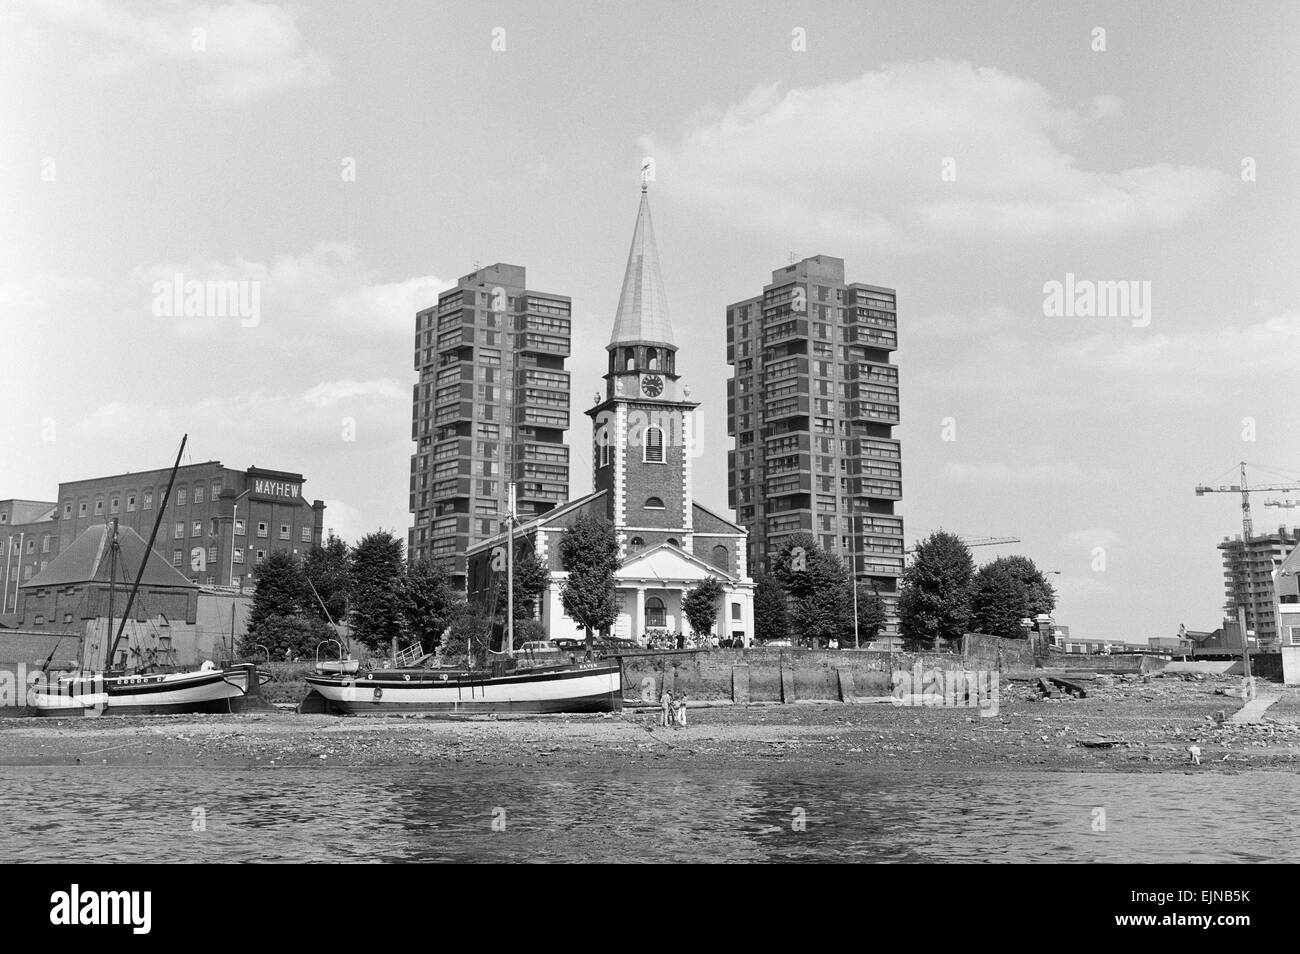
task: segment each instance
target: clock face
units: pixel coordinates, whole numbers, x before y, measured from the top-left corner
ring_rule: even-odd
[[[663,381],[661,377],[657,375],[650,375],[642,378],[642,389],[645,394],[651,397],[656,397],[663,391]]]

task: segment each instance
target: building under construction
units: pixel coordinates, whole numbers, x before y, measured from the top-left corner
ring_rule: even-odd
[[[1275,532],[1251,536],[1243,542],[1243,537],[1226,538],[1217,546],[1223,553],[1225,584],[1225,618],[1236,621],[1238,605],[1245,608],[1247,628],[1254,631],[1256,641],[1252,651],[1275,652],[1280,645],[1274,579],[1274,571],[1300,542],[1300,530],[1279,527]]]

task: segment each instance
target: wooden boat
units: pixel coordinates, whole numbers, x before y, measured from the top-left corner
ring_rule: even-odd
[[[239,663],[226,667],[167,673],[130,674],[80,673],[60,676],[35,686],[29,696],[29,703],[41,716],[103,715],[149,715],[179,713],[225,713],[234,710],[232,703],[247,694],[252,680],[256,677],[259,688],[271,679],[270,673],[256,669],[253,663]]]
[[[622,709],[621,663],[613,660],[519,669],[492,676],[487,671],[420,669],[382,669],[355,675],[316,673],[305,676],[307,683],[324,698],[327,711],[350,714],[374,714],[404,712],[437,712],[459,714],[586,712],[612,712]]]
[[[509,713],[612,712],[622,709],[622,666],[618,660],[588,661],[517,668],[514,655],[513,566],[515,484],[509,484],[510,503],[507,520],[509,539],[506,548],[507,616],[503,651],[490,670],[422,668],[411,664],[353,674],[324,672],[319,662],[316,673],[304,677],[314,691],[299,711],[313,710],[322,698],[324,711],[351,714],[418,712],[461,714]],[[417,645],[408,658],[428,659]]]
[[[128,597],[115,638],[111,640],[103,669],[61,674],[46,674],[28,693],[28,706],[41,716],[106,715],[224,712],[232,712],[234,701],[258,689],[272,677],[251,663],[236,663],[222,669],[209,662],[195,670],[172,672],[125,672],[111,668],[163,517],[188,437],[182,442],[135,580]],[[114,517],[111,531],[108,612],[108,634],[112,634],[119,558],[118,522]]]

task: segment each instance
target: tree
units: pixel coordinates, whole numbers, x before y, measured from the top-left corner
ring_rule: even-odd
[[[617,617],[614,576],[620,565],[618,546],[613,527],[609,522],[594,514],[582,514],[563,534],[560,541],[561,564],[568,575],[561,589],[561,600],[567,614],[585,630],[589,648],[593,638],[593,632],[605,629],[613,624]]]
[[[787,538],[772,561],[772,572],[790,598],[797,600],[806,598],[823,590],[842,584],[847,578],[847,572],[843,564],[837,556],[822,550],[811,533],[796,533]]]
[[[826,642],[832,639],[851,644],[853,637],[853,585],[847,569],[838,556],[822,549],[810,533],[798,533],[788,538],[773,560],[773,574],[789,598],[787,612],[790,626],[800,638]]]
[[[682,610],[693,631],[697,636],[709,633],[717,619],[718,600],[724,595],[724,589],[720,581],[712,577],[703,580],[690,590],[683,599]]]
[[[256,629],[250,628],[240,641],[240,654],[249,657],[260,657],[264,649],[271,660],[312,657],[321,640],[334,638],[327,624],[317,617],[305,613],[297,615],[271,615],[263,618]]]
[[[938,531],[917,545],[912,561],[905,569],[902,577],[898,610],[902,635],[906,638],[936,646],[940,640],[958,640],[967,630],[970,619],[970,607],[974,565],[969,549],[959,537],[945,531]]]
[[[407,632],[412,640],[418,641],[430,652],[437,646],[458,612],[463,600],[443,568],[425,557],[407,567],[399,592],[401,614]]]
[[[550,577],[549,569],[539,560],[531,546],[523,546],[527,541],[517,541],[513,564],[514,615],[516,623],[536,618],[538,601],[547,587]],[[493,603],[497,608],[497,614],[504,620],[506,611],[507,581],[506,573],[502,571],[495,577]]]
[[[485,654],[492,635],[493,620],[486,607],[476,603],[463,602],[458,605],[454,611],[447,636],[440,644],[440,651],[443,656],[478,655]]]
[[[257,568],[256,585],[249,620],[249,631],[255,631],[271,616],[293,617],[303,613],[305,606],[305,585],[301,565],[296,555],[287,550],[273,550]]]
[[[346,622],[348,594],[351,574],[351,557],[349,549],[344,541],[331,532],[323,544],[312,548],[304,560],[304,570],[306,578],[315,589],[315,594],[310,594],[309,610],[324,617],[324,612],[328,612],[328,621],[339,623]],[[322,601],[326,611],[321,610]],[[315,599],[318,593],[321,600]]]
[[[857,592],[858,616],[858,640],[860,645],[864,645],[878,636],[886,621],[885,607],[877,589],[873,588],[868,590],[859,585]]]
[[[360,642],[376,650],[386,650],[394,639],[399,639],[405,634],[400,595],[404,573],[403,543],[390,532],[382,529],[364,536],[352,549],[352,582],[349,593],[350,623],[353,636]]]
[[[241,641],[241,652],[246,655],[258,654],[264,647],[272,658],[285,658],[286,653],[299,656],[313,653],[318,640],[331,637],[332,633],[320,617],[309,610],[307,601],[310,597],[302,565],[297,556],[288,550],[274,550],[259,567],[247,632]]]
[[[974,576],[972,598],[972,627],[978,632],[1008,638],[1023,638],[1026,634],[1020,624],[1021,620],[1053,611],[1056,600],[1055,593],[1045,576],[1028,557],[1013,555],[998,558],[980,568]]]
[[[760,642],[788,638],[790,634],[788,607],[788,599],[784,589],[776,578],[769,574],[760,574],[755,578],[754,615],[755,639]]]

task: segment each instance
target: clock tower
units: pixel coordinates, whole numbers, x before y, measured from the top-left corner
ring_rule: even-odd
[[[610,342],[604,396],[587,412],[593,419],[593,489],[610,491],[609,519],[614,524],[623,557],[631,550],[667,543],[692,551],[693,507],[691,472],[696,407],[676,370],[676,347],[671,328],[645,182]]]

